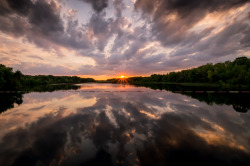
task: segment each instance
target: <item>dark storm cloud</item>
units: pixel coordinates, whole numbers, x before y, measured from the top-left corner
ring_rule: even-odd
[[[30,10],[30,9],[33,5],[33,3],[29,0],[1,0],[0,5],[1,12],[0,13],[1,15],[17,13],[21,15],[26,16],[29,14]]]
[[[191,25],[196,22],[203,18],[205,14],[216,11],[220,11],[227,10],[232,8],[236,8],[245,4],[250,1],[248,0],[218,0],[220,1],[212,0],[204,0],[200,1],[194,0],[158,0],[154,1],[146,0],[137,0],[135,4],[135,9],[141,9],[144,13],[153,14],[158,17],[165,16],[172,13],[177,14],[179,19],[182,19],[187,20],[188,25]],[[157,8],[156,12],[154,9]]]
[[[62,20],[59,13],[59,9],[57,9],[56,3],[53,3],[53,1],[49,4],[44,1],[39,0],[30,8],[30,12],[29,19],[30,24],[34,26],[34,31],[37,31],[45,35],[49,35],[52,33],[57,33],[55,32],[63,33],[64,29]]]
[[[99,13],[108,6],[108,0],[79,0],[90,4],[91,4],[92,8],[97,12]]]
[[[112,35],[110,27],[111,22],[113,22],[113,20],[112,19],[106,20],[104,19],[104,15],[97,14],[93,14],[87,26],[89,30],[93,32],[93,34],[97,39],[97,44],[96,42],[97,48],[101,51],[103,51],[105,47],[110,36]]]
[[[11,0],[6,2],[3,0],[3,2],[1,3],[8,4],[8,7],[1,4],[3,8],[4,7],[9,8],[9,14],[15,15],[13,17],[17,15],[22,18],[27,18],[28,22],[25,24],[30,23],[32,30],[40,33],[44,34],[52,32],[63,31],[63,23],[60,17],[59,12],[54,1],[51,1],[51,3],[47,3],[46,1],[39,0],[34,3],[34,4],[29,0],[23,0],[19,1],[15,0]],[[11,29],[8,31],[13,31],[13,33],[16,33],[15,29]],[[5,16],[8,20],[8,15],[1,15],[2,17]],[[16,23],[13,20],[12,24]],[[22,26],[24,25],[20,25],[18,26]]]
[[[173,45],[177,44],[183,40],[190,35],[187,31],[190,29],[197,23],[205,17],[208,13],[225,11],[229,9],[236,8],[245,4],[250,0],[222,0],[218,1],[212,0],[214,1],[206,0],[202,1],[190,0],[158,0],[154,1],[144,0],[138,0],[135,4],[135,10],[141,10],[146,15],[152,16],[153,21],[152,30],[152,34],[166,46],[169,45]],[[173,17],[175,18],[172,21],[171,18]]]
[[[0,12],[0,20],[1,24],[0,26],[0,30],[8,34],[18,37],[22,36],[28,38],[26,39],[32,43],[34,43],[40,47],[47,49],[57,49],[57,47],[63,46],[69,48],[80,49],[87,48],[90,44],[86,35],[83,31],[78,28],[78,22],[71,23],[75,20],[68,18],[67,21],[67,29],[65,29],[63,20],[60,16],[60,7],[56,1],[52,1],[48,2],[42,0],[38,0],[33,3],[31,0],[23,0],[19,1],[15,0],[1,0],[0,6],[4,12]]]

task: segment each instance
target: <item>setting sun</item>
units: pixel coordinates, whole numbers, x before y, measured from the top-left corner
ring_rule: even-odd
[[[118,78],[118,83],[128,83],[126,76],[122,75]]]

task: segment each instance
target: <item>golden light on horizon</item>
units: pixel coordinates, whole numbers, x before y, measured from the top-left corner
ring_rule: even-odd
[[[118,80],[118,83],[128,83],[127,80],[126,76],[122,75],[121,75]]]

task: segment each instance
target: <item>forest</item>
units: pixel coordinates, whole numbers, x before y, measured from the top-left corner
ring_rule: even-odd
[[[126,80],[128,83],[137,84],[141,84],[145,83],[149,84],[156,83],[174,83],[178,84],[193,83],[211,84],[209,85],[215,84],[223,86],[236,85],[243,85],[250,86],[250,59],[246,57],[237,57],[233,62],[227,61],[223,63],[217,63],[215,64],[209,63],[205,65],[194,68],[193,69],[183,70],[179,72],[171,72],[167,74],[154,74],[149,77],[131,77]],[[106,81],[115,83],[121,81],[118,79],[110,79]]]
[[[0,90],[19,90],[23,88],[32,87],[40,85],[45,85],[63,83],[77,83],[96,82],[117,83],[124,82],[132,84],[154,84],[156,83],[185,85],[186,84],[191,86],[193,85],[202,84],[206,86],[216,86],[218,85],[222,87],[239,86],[237,87],[245,86],[250,87],[250,59],[246,57],[239,57],[232,61],[227,61],[223,63],[219,63],[213,64],[211,63],[191,69],[179,71],[180,72],[172,72],[165,74],[154,74],[148,77],[143,77],[141,76],[137,77],[123,78],[124,80],[121,81],[122,78],[118,78],[109,79],[105,81],[96,81],[92,78],[82,78],[75,76],[63,76],[41,75],[32,76],[23,74],[18,70],[14,72],[12,68],[0,64]]]
[[[28,88],[32,88],[35,86],[47,85],[51,84],[68,83],[81,83],[92,82],[96,81],[92,78],[82,78],[75,76],[61,76],[43,75],[39,75],[33,76],[29,75],[25,75],[19,71],[18,70],[14,72],[12,68],[4,66],[5,65],[0,64],[0,90],[21,90]]]

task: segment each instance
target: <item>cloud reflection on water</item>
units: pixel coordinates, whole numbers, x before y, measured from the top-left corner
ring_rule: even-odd
[[[0,138],[0,165],[50,165],[137,165],[181,165],[192,164],[209,165],[213,164],[218,165],[250,165],[250,144],[249,140],[250,128],[250,118],[249,113],[242,114],[234,111],[232,107],[224,105],[215,105],[211,106],[188,97],[179,94],[175,94],[168,92],[161,92],[143,88],[128,87],[135,90],[142,90],[145,92],[110,92],[106,93],[102,92],[76,92],[72,91],[64,92],[42,93],[32,93],[24,95],[24,103],[18,107],[1,114],[0,119],[1,130],[7,128]]]

